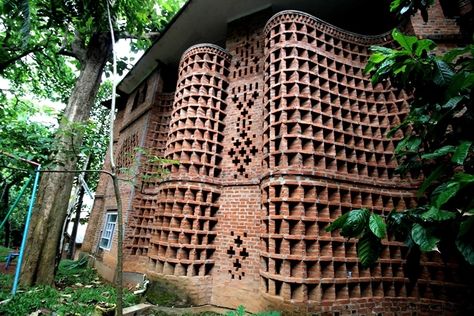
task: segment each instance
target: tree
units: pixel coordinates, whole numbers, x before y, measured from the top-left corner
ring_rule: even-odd
[[[400,125],[390,132],[390,136],[402,129],[404,136],[394,151],[399,162],[398,172],[403,175],[412,171],[421,172],[426,176],[418,192],[418,206],[401,212],[392,211],[385,220],[366,209],[352,211],[341,216],[330,225],[327,230],[341,229],[341,235],[349,238],[358,237],[358,255],[364,266],[370,266],[378,259],[381,241],[386,235],[387,228],[399,240],[404,241],[412,253],[438,251],[445,257],[455,256],[463,258],[469,265],[474,265],[474,199],[472,195],[474,188],[474,135],[471,130],[474,123],[473,93],[474,85],[474,45],[470,44],[463,48],[452,49],[440,56],[434,54],[435,43],[429,40],[404,35],[395,29],[391,35],[399,47],[395,49],[383,47],[372,47],[373,52],[366,67],[366,72],[371,73],[373,83],[388,80],[397,88],[404,89],[412,95],[409,115]],[[397,0],[392,2],[392,10],[414,13],[421,7],[423,18],[427,19],[426,7],[429,3],[425,1],[403,1]]]
[[[65,83],[56,70],[65,70],[69,63],[77,64],[80,74],[72,79],[73,87],[59,125],[60,132],[56,134],[55,141],[59,146],[51,159],[56,163],[50,172],[43,174],[28,239],[21,282],[25,285],[40,284],[52,284],[57,251],[66,214],[67,205],[75,174],[67,171],[76,169],[77,151],[82,142],[83,134],[77,127],[87,120],[98,91],[105,65],[110,57],[112,44],[107,21],[106,1],[46,1],[42,0],[28,1],[4,1],[1,13],[2,23],[6,32],[1,39],[0,70],[6,78],[29,80],[30,68],[41,74],[35,77],[40,84],[50,85],[43,79],[49,77],[58,79],[54,93],[49,93],[48,97],[62,96],[64,90],[69,91],[67,84],[63,89],[57,88]],[[168,1],[166,6],[160,6],[161,12],[157,11],[157,2],[150,0],[144,1],[116,1],[113,5],[113,21],[117,38],[131,37],[143,39],[146,32],[154,33],[164,26],[165,18],[172,15],[169,9],[176,10],[179,6],[179,1]],[[141,41],[136,44],[143,47],[145,42]]]
[[[0,108],[0,146],[0,152],[12,155],[16,157],[26,159],[38,161],[42,163],[47,163],[52,149],[52,138],[51,125],[38,122],[34,120],[34,117],[52,115],[49,110],[43,111],[37,108],[31,101],[20,98],[14,98],[10,100],[3,99]],[[30,172],[32,171],[29,165],[19,160],[13,159],[2,154],[0,156],[0,217],[2,222],[5,217],[9,206],[10,197],[16,197],[24,183],[28,178]],[[23,216],[14,214],[5,222],[4,231],[4,244],[7,248],[10,242],[11,224],[13,224],[14,228],[20,230],[23,222]]]

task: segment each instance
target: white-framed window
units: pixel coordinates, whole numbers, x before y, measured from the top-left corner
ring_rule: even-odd
[[[106,250],[110,250],[112,244],[113,234],[116,226],[117,220],[117,212],[115,211],[109,211],[111,212],[107,212],[106,216],[105,223],[100,240],[99,247]]]

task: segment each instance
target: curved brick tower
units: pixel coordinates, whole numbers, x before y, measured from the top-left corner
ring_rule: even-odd
[[[156,154],[179,162],[161,182],[152,177],[143,179],[131,194],[127,234],[126,271],[146,272],[150,278],[171,281],[188,293],[196,304],[211,304],[233,308],[243,304],[250,311],[278,309],[299,315],[309,313],[357,314],[414,312],[430,315],[436,312],[449,313],[456,310],[454,302],[464,290],[456,262],[445,263],[435,254],[422,256],[420,279],[412,284],[404,274],[406,247],[390,238],[384,243],[381,258],[372,269],[363,269],[357,258],[356,242],[324,230],[330,222],[352,209],[366,207],[381,215],[416,205],[416,191],[421,179],[415,174],[401,179],[395,172],[394,148],[403,135],[399,132],[391,139],[386,133],[406,117],[408,109],[408,95],[392,88],[388,82],[373,86],[369,77],[363,74],[371,45],[391,45],[390,35],[362,36],[337,28],[309,14],[297,11],[282,11],[272,16],[268,9],[228,23],[224,49],[212,44],[193,45],[182,54],[177,71],[177,84],[164,72],[149,80],[130,95],[128,107],[141,109],[136,100],[155,83],[149,120],[146,126],[136,119],[127,121],[127,109],[122,120],[123,131],[145,129],[133,139]],[[158,172],[158,165],[140,158],[140,172],[151,177]],[[164,92],[164,86],[176,87],[175,93]]]

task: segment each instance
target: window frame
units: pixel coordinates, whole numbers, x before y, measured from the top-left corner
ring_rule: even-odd
[[[117,210],[110,210],[112,211],[107,211],[103,227],[99,241],[99,248],[105,250],[110,250],[112,247],[112,243],[114,235],[114,234],[117,224],[118,217]],[[113,223],[111,220],[112,216],[114,216],[115,214],[115,220]],[[103,246],[103,240],[107,240],[107,244]]]

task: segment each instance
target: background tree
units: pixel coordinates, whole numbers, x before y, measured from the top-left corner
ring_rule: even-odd
[[[20,98],[13,98],[10,100],[0,96],[0,127],[0,151],[11,154],[17,157],[25,159],[39,161],[46,164],[48,161],[52,146],[52,128],[51,124],[39,122],[39,117],[51,117],[52,113],[50,109],[39,109],[31,101]],[[32,170],[29,165],[20,161],[8,157],[2,154],[0,157],[0,221],[3,221],[7,213],[9,206],[9,201],[14,200],[18,194],[20,189],[28,178]],[[14,212],[6,222],[3,231],[3,243],[5,247],[9,247],[10,243],[11,227],[16,232],[21,232],[24,219],[24,213],[20,212]],[[25,210],[24,205],[27,201],[26,197],[25,199],[21,200],[17,210]],[[28,190],[24,195],[28,197]],[[14,244],[11,246],[18,246],[18,244]]]
[[[59,133],[56,133],[55,142],[59,145],[52,158],[55,164],[52,172],[43,175],[29,233],[23,268],[22,281],[23,285],[42,284],[53,284],[55,260],[74,177],[73,173],[64,172],[76,168],[78,157],[77,148],[81,147],[83,137],[82,124],[87,120],[98,91],[104,69],[111,52],[111,42],[108,28],[105,1],[56,1],[32,0],[30,1],[10,1],[2,2],[0,17],[4,32],[0,39],[0,71],[3,76],[16,82],[30,80],[34,80],[38,87],[34,92],[49,98],[67,99],[67,104],[59,124]],[[170,10],[179,9],[179,1],[166,1],[167,6],[159,6],[157,1],[147,0],[145,1],[116,1],[113,5],[113,23],[118,38],[145,38],[145,41],[136,42],[137,47],[142,47],[148,43],[146,33],[156,34],[170,15]],[[78,77],[70,69],[69,65],[77,65]],[[40,92],[42,86],[51,86],[55,88]]]
[[[374,47],[365,72],[371,73],[373,83],[389,79],[393,86],[405,90],[412,95],[409,115],[400,125],[390,132],[389,136],[402,130],[405,137],[398,143],[395,152],[399,164],[398,171],[402,176],[408,172],[422,173],[426,176],[418,192],[418,206],[401,212],[392,211],[385,219],[367,209],[354,210],[341,216],[328,227],[329,232],[340,228],[342,236],[359,238],[357,251],[362,264],[369,266],[379,258],[381,241],[386,235],[387,228],[397,239],[405,242],[409,249],[411,264],[418,264],[421,252],[439,251],[444,258],[453,257],[462,257],[469,265],[474,265],[474,173],[474,155],[472,126],[474,125],[473,91],[474,85],[474,45],[470,44],[463,48],[452,49],[442,55],[435,55],[436,44],[430,40],[403,35],[398,30],[394,30],[391,35],[399,47],[395,49],[383,47]],[[419,1],[397,0],[392,2],[392,9],[405,13],[415,13],[420,9],[424,19],[428,18],[426,8],[433,1]]]

